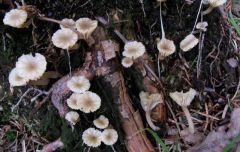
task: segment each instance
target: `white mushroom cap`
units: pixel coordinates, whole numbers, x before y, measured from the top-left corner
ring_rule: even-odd
[[[171,40],[169,40],[165,38],[161,39],[157,44],[157,47],[159,51],[160,56],[163,58],[164,58],[172,54],[176,51],[176,48],[173,41]]]
[[[108,117],[107,119],[104,115],[101,115],[101,116],[93,121],[94,125],[98,128],[100,129],[104,129],[108,127],[109,123]]]
[[[64,29],[60,29],[55,32],[52,37],[52,41],[55,46],[59,48],[66,49],[68,49],[74,46],[78,40],[78,35],[70,29],[66,28]]]
[[[205,32],[207,29],[208,23],[206,22],[199,22],[198,24],[197,22],[196,29],[197,29],[201,30]]]
[[[69,81],[68,79],[67,85],[70,90],[76,93],[82,93],[88,90],[89,90],[90,87],[90,83],[88,79],[84,76],[73,76]]]
[[[61,20],[62,24],[63,22],[64,24],[69,26],[70,27],[65,27],[65,26],[60,24],[60,28],[63,29],[67,28],[71,28],[75,29],[76,27],[75,21],[72,19],[65,18]]]
[[[169,94],[172,99],[180,106],[189,106],[192,101],[194,98],[196,94],[196,90],[195,90],[191,88],[190,87],[189,91],[188,91],[184,93],[183,91],[179,92],[175,91],[177,92],[173,92]]]
[[[14,87],[15,86],[22,86],[26,85],[29,80],[24,77],[19,76],[15,67],[14,69],[12,69],[9,75],[9,79],[8,77],[10,85],[10,86]]]
[[[151,110],[156,107],[156,105],[160,104],[158,103],[163,103],[163,99],[162,95],[158,93],[150,94],[147,92],[143,92],[143,91],[139,93],[140,98],[142,107],[145,111]]]
[[[186,36],[180,43],[180,48],[185,52],[190,50],[197,45],[199,41],[193,34],[190,34]]]
[[[67,104],[71,109],[78,110],[80,109],[80,106],[78,104],[79,101],[81,96],[79,96],[81,95],[77,93],[73,93],[67,100]]]
[[[97,147],[101,145],[101,137],[102,133],[100,131],[93,128],[89,128],[83,132],[82,139],[84,143],[88,146],[93,147]]]
[[[125,56],[122,60],[121,64],[126,68],[128,68],[132,66],[133,64],[133,60],[130,58],[126,57]]]
[[[78,113],[74,111],[72,111],[68,112],[65,116],[65,119],[71,123],[73,125],[75,125],[80,119],[79,118],[79,114]]]
[[[217,7],[222,5],[228,1],[226,0],[208,0],[207,4],[208,3],[211,7]]]
[[[131,58],[135,59],[143,55],[144,54],[146,50],[144,45],[140,42],[134,41],[130,41],[132,42],[127,42],[124,47],[123,56],[130,58]]]
[[[116,130],[112,129],[105,129],[102,133],[102,140],[104,144],[108,145],[112,145],[116,143],[118,139],[118,134]]]
[[[7,25],[18,28],[21,28],[24,23],[25,23],[27,19],[27,15],[28,16],[26,11],[25,10],[17,9],[12,9],[11,11],[6,13],[4,17],[3,22],[6,26]]]
[[[32,54],[22,55],[18,60],[16,63],[16,67],[18,75],[27,79],[34,80],[36,80],[40,78],[44,73],[46,69],[47,64],[46,60],[44,56],[38,53],[36,53],[34,57]]]
[[[87,39],[97,27],[98,23],[96,20],[92,20],[88,18],[79,18],[76,22],[76,27],[78,32],[81,33],[84,38]]]
[[[101,98],[95,93],[88,91],[84,92],[83,94],[79,94],[78,96],[79,98],[77,104],[79,107],[79,109],[85,113],[87,113],[94,112],[100,108],[101,104]]]

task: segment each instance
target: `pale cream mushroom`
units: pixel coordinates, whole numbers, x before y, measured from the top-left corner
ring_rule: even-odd
[[[157,47],[159,51],[159,53],[160,59],[164,59],[165,57],[169,56],[175,52],[176,50],[176,48],[174,42],[171,40],[165,39],[167,38],[162,38],[159,42],[158,40]]]
[[[104,115],[101,115],[101,116],[93,121],[94,125],[98,128],[100,129],[104,129],[108,127],[109,123],[108,117],[107,119]]]
[[[88,79],[84,76],[73,76],[69,81],[68,79],[67,85],[70,90],[76,93],[82,93],[88,90],[89,90],[90,87],[90,83]]]
[[[83,132],[82,137],[83,143],[90,147],[97,147],[101,145],[102,138],[101,137],[102,133],[100,131],[93,128],[89,128]]]
[[[47,64],[46,60],[44,56],[38,53],[36,53],[34,57],[32,54],[23,55],[20,57],[19,57],[17,62],[16,63],[16,70],[19,76],[26,78],[24,79],[32,80],[36,80],[40,78],[44,73],[46,69]]]
[[[116,130],[114,129],[106,129],[102,132],[101,139],[102,137],[102,142],[107,145],[111,146],[117,142],[118,138],[118,134]]]
[[[80,109],[80,106],[78,104],[79,101],[81,96],[79,96],[81,95],[77,93],[73,93],[67,100],[67,104],[71,109],[78,110]]]
[[[131,42],[127,42],[124,47],[124,52],[123,50],[122,55],[129,58],[136,59],[144,54],[146,50],[144,45],[140,42],[134,41],[129,41]]]
[[[89,37],[97,27],[98,26],[98,22],[96,20],[92,20],[89,18],[79,18],[76,22],[76,27],[78,32],[82,35],[84,39],[88,39]]]
[[[24,77],[19,76],[15,67],[14,69],[12,69],[10,73],[8,78],[9,80],[10,85],[11,87],[18,86],[22,86],[26,85],[29,80],[30,79],[27,79]]]
[[[123,67],[128,68],[132,66],[133,64],[133,60],[131,58],[125,57],[122,59],[121,65],[122,63]]]
[[[206,22],[199,22],[198,24],[197,22],[196,29],[197,29],[201,30],[205,32],[207,29],[208,23]]]
[[[18,28],[24,27],[23,26],[27,19],[28,15],[26,11],[21,9],[12,9],[11,11],[6,13],[4,17],[3,22],[6,26],[7,25]]]
[[[228,1],[226,0],[206,0],[208,1],[204,1],[204,3],[209,5],[208,9],[202,12],[204,13],[201,14],[205,15],[210,13],[213,9],[222,5]]]
[[[65,18],[61,20],[61,21],[64,25],[60,24],[60,28],[63,29],[68,28],[72,29],[70,28],[75,29],[76,27],[76,25],[74,20],[72,19]],[[66,25],[69,27],[67,27],[63,26]]]
[[[199,40],[199,39],[194,36],[193,34],[190,34],[186,36],[180,43],[180,48],[185,52],[189,51],[190,50],[198,44]]]
[[[159,130],[160,128],[154,125],[154,123],[152,121],[150,114],[152,109],[154,109],[158,104],[163,103],[163,97],[158,93],[150,94],[147,92],[142,92],[144,91],[140,92],[140,94],[139,94],[142,107],[143,108],[145,112],[145,116],[148,123],[150,127],[154,130]]]
[[[79,123],[80,118],[79,120],[79,114],[77,112],[73,111],[69,111],[65,116],[65,118],[69,123],[70,121],[70,123],[73,127],[78,121]]]
[[[184,93],[183,91],[179,92],[173,92],[168,95],[171,97],[180,107],[181,105],[181,107],[183,111],[186,116],[189,126],[189,131],[192,133],[194,133],[194,125],[189,111],[187,107],[187,105],[188,107],[194,98],[196,94],[196,91],[194,89],[190,88],[189,91],[188,91]]]
[[[95,93],[88,91],[87,91],[83,93],[78,95],[79,98],[77,104],[79,108],[79,110],[84,111],[82,112],[87,113],[94,112],[100,108],[101,104],[101,98]]]

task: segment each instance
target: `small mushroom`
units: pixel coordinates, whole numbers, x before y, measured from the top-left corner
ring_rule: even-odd
[[[18,86],[22,86],[26,85],[29,80],[30,79],[27,79],[24,77],[19,76],[15,67],[14,69],[12,69],[10,73],[8,78],[9,80],[10,85],[11,87]]]
[[[98,130],[93,128],[89,128],[83,132],[82,137],[83,143],[90,147],[97,147],[101,145],[102,137],[102,133]]]
[[[111,146],[117,142],[118,138],[118,134],[116,130],[114,129],[105,129],[102,133],[102,137],[101,135],[102,139],[102,142],[107,145]]]
[[[202,14],[205,15],[210,13],[213,9],[222,5],[228,1],[226,0],[206,0],[208,1],[204,1],[204,3],[209,5],[208,9],[206,9],[205,12],[204,10]]]
[[[145,116],[148,123],[150,127],[154,130],[159,130],[160,128],[154,125],[154,123],[152,121],[150,114],[152,109],[154,109],[158,104],[163,103],[163,99],[161,95],[162,94],[157,93],[153,94],[149,94],[148,92],[143,92],[143,91],[139,93],[140,98],[142,107],[143,108],[145,112]]]
[[[108,127],[109,123],[108,117],[107,119],[104,115],[101,115],[101,116],[93,121],[94,125],[98,128],[100,129],[104,129]]]
[[[194,125],[189,111],[187,107],[187,105],[188,107],[194,98],[196,94],[196,91],[194,89],[190,88],[189,91],[188,91],[184,93],[183,91],[179,92],[173,92],[169,94],[170,97],[180,106],[181,106],[182,109],[187,119],[189,126],[189,130],[193,135],[194,131]]]
[[[72,91],[76,93],[82,93],[88,90],[89,90],[90,86],[90,83],[88,79],[84,76],[73,76],[67,83],[68,88]]]
[[[98,22],[96,20],[92,20],[88,18],[79,18],[76,22],[76,27],[78,32],[82,35],[84,39],[88,39],[89,37],[97,27],[98,26]]]
[[[167,38],[163,38],[157,43],[157,47],[159,51],[160,60],[161,59],[163,60],[165,57],[169,56],[175,52],[176,48],[174,42],[171,40],[165,39]]]
[[[6,26],[7,25],[18,28],[22,28],[27,19],[28,16],[27,11],[26,11],[22,9],[12,9],[11,11],[6,13],[4,17],[3,22]]]
[[[76,93],[74,93],[67,99],[67,103],[68,107],[72,108],[70,109],[79,110],[80,108],[80,106],[78,104],[80,98],[80,94]]]
[[[60,24],[60,28],[62,29],[69,28],[76,29],[76,25],[74,20],[72,19],[65,18],[61,20],[61,21],[64,25]],[[67,27],[63,26],[66,25],[69,27]]]
[[[122,63],[123,67],[128,68],[132,66],[133,64],[133,60],[131,58],[125,57],[122,59],[121,65]]]
[[[190,50],[198,44],[199,40],[199,39],[194,36],[193,34],[190,34],[186,36],[180,43],[180,48],[185,52],[189,51]]]
[[[74,111],[72,111],[68,112],[65,116],[65,119],[69,122],[72,128],[72,131],[74,129],[74,125],[78,122],[80,121],[79,116],[79,114],[78,113]]]
[[[197,22],[196,29],[198,29],[205,32],[207,29],[208,23],[206,22],[199,22],[198,24]]]
[[[124,47],[124,51],[123,51],[122,55],[129,58],[136,59],[144,54],[146,50],[144,45],[140,42],[134,41],[129,41],[131,42],[127,42]]]

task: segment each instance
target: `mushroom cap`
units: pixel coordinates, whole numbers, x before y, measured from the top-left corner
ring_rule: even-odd
[[[67,28],[71,28],[75,29],[76,27],[75,21],[72,19],[65,18],[61,20],[61,22],[69,26],[70,27],[65,27],[65,26],[60,24],[60,28],[63,29]]]
[[[89,18],[79,18],[76,22],[76,27],[78,32],[82,34],[82,36],[86,39],[90,36],[97,27],[98,26],[98,22],[96,20],[92,20]]]
[[[133,64],[133,60],[130,58],[126,57],[125,56],[122,60],[121,64],[126,68],[128,68],[132,66]]]
[[[78,104],[79,101],[81,96],[79,96],[81,95],[77,93],[73,93],[67,100],[67,104],[71,109],[78,110],[80,109],[80,106]]]
[[[19,76],[15,67],[14,69],[12,69],[10,73],[8,78],[9,80],[10,86],[14,87],[15,86],[22,86],[26,85],[29,80],[24,77]]]
[[[226,0],[208,0],[207,4],[208,3],[211,7],[217,7],[222,5],[228,1]]]
[[[207,28],[208,24],[207,22],[199,22],[198,24],[197,22],[196,29],[197,29],[201,30],[205,32],[207,30],[206,26]]]
[[[124,47],[123,56],[130,58],[131,58],[135,59],[143,55],[144,54],[146,50],[144,45],[140,42],[134,41],[130,41],[132,42],[127,42]]]
[[[16,63],[16,67],[18,75],[27,79],[32,80],[36,80],[40,78],[44,73],[46,69],[47,64],[46,60],[44,56],[38,53],[36,53],[34,57],[32,54],[23,55],[20,57],[19,57],[17,62]]]
[[[151,110],[157,106],[155,105],[161,104],[159,103],[163,103],[163,99],[162,95],[158,93],[150,94],[147,92],[145,92],[141,91],[139,95],[140,97],[142,108],[146,111]]]
[[[180,43],[180,48],[185,52],[189,51],[190,50],[197,45],[199,41],[193,34],[190,34],[186,36]]]
[[[73,125],[75,125],[79,120],[79,114],[78,113],[74,111],[72,111],[68,112],[65,116],[65,119],[71,123]]]
[[[173,41],[171,40],[169,40],[165,38],[161,39],[157,44],[157,47],[159,51],[160,56],[163,58],[168,56],[172,54],[176,51],[176,47]]]
[[[195,90],[191,88],[190,87],[189,91],[188,91],[184,93],[183,91],[179,92],[176,91],[176,92],[169,93],[169,96],[180,106],[189,106],[192,101],[194,98],[196,94],[196,90]]]
[[[93,147],[97,147],[101,145],[101,137],[102,133],[100,131],[93,128],[89,128],[83,132],[82,137],[83,142],[88,146]]]
[[[3,22],[6,26],[7,25],[18,28],[21,28],[22,26],[26,21],[28,16],[26,11],[21,9],[12,9],[12,10],[6,13],[4,17]]]
[[[98,128],[100,129],[104,129],[108,127],[109,123],[108,117],[107,119],[104,115],[101,115],[101,116],[93,121],[94,125]]]
[[[88,90],[89,90],[90,87],[90,83],[88,79],[84,76],[73,76],[69,81],[68,79],[67,85],[70,90],[76,93],[82,93]]]
[[[107,145],[112,145],[116,143],[118,139],[118,134],[116,130],[114,129],[105,129],[102,133],[102,142]]]
[[[74,46],[78,40],[78,36],[75,32],[70,29],[66,28],[62,29],[60,29],[55,32],[52,37],[52,41],[55,46],[59,48],[66,49],[68,49]]]
[[[79,110],[84,111],[82,112],[86,113],[94,112],[99,109],[101,105],[101,98],[95,93],[88,91],[87,91],[82,94],[80,94],[78,95],[79,99],[78,98],[77,104],[79,108]]]

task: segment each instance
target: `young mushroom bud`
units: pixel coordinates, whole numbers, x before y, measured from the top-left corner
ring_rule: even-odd
[[[180,43],[180,48],[185,52],[189,51],[190,50],[198,44],[199,40],[199,39],[194,36],[193,34],[190,34],[186,36]]]
[[[124,47],[124,52],[123,50],[122,55],[129,58],[136,59],[144,54],[146,50],[144,45],[140,42],[134,41],[130,41],[132,42],[127,42]]]
[[[98,26],[98,22],[96,20],[92,20],[88,18],[79,18],[76,22],[76,26],[77,30],[81,35],[84,39],[88,39],[89,37],[97,27]]]
[[[190,90],[184,93],[182,92],[184,91],[178,92],[173,92],[168,95],[171,97],[180,107],[181,105],[181,107],[183,111],[186,116],[189,126],[189,130],[193,135],[194,131],[194,125],[189,111],[187,107],[187,105],[188,107],[194,98],[196,94],[196,91],[194,89],[190,88]]]
[[[28,16],[27,11],[26,11],[22,9],[12,9],[11,11],[6,13],[4,17],[3,22],[6,26],[7,25],[18,28],[22,28],[27,19]]]
[[[146,119],[150,127],[154,130],[159,130],[160,128],[154,125],[154,123],[152,121],[150,114],[152,109],[154,109],[158,104],[163,103],[163,99],[161,95],[159,93],[151,94],[147,93],[149,92],[145,92],[141,91],[139,95],[140,97],[142,108],[144,109],[145,113]]]
[[[202,12],[204,13],[201,14],[205,15],[210,13],[213,9],[222,5],[228,1],[226,0],[208,0],[204,2],[204,3],[209,5],[208,9]]]

